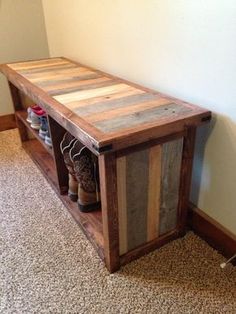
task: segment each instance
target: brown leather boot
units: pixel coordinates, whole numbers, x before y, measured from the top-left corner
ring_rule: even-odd
[[[101,204],[100,203],[99,178],[98,169],[98,160],[96,156],[92,154],[90,150],[84,146],[81,147],[81,143],[79,141],[75,141],[73,147],[70,151],[70,156],[73,163],[76,178],[79,184],[78,191],[78,203],[79,209],[83,212],[89,212],[100,208]]]
[[[68,184],[69,188],[68,191],[68,195],[72,201],[76,202],[78,198],[78,184],[75,174],[72,161],[71,161],[69,153],[73,145],[76,140],[70,133],[66,132],[64,135],[63,139],[60,144],[60,148],[64,158],[64,161],[69,173],[69,180]]]

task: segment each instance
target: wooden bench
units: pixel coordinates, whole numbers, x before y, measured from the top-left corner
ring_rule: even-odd
[[[2,65],[1,70],[8,79],[15,110],[16,119],[23,146],[41,170],[102,258],[110,272],[117,271],[119,267],[184,234],[186,226],[187,208],[189,197],[196,127],[211,120],[211,113],[207,110],[167,96],[64,58],[49,59],[15,63]],[[59,145],[66,130],[76,137],[94,153],[98,156],[101,190],[101,199],[102,207],[100,211],[89,213],[80,212],[76,203],[71,202],[67,195],[68,185],[68,174],[60,150]],[[47,112],[53,145],[52,150],[42,141],[35,130],[31,129],[26,120],[26,108],[32,101],[40,106]]]

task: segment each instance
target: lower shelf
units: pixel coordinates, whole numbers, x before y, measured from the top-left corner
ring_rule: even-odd
[[[57,178],[56,171],[53,158],[45,149],[37,139],[32,139],[27,141],[23,142],[23,147],[30,156],[35,163],[40,169],[44,174],[45,177],[53,188],[63,203],[67,208],[73,217],[76,221],[81,227],[83,231],[86,236],[90,241],[95,248],[99,255],[101,259],[104,259],[104,244],[102,222],[102,216],[101,211],[97,211],[89,213],[82,213],[78,208],[77,203],[71,201],[67,195],[60,195],[57,185]]]

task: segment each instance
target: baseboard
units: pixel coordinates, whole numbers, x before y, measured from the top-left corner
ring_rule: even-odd
[[[9,114],[7,115],[3,115],[1,116],[0,114],[0,131],[3,131],[11,129],[16,128],[16,126],[15,115],[13,114]]]
[[[223,255],[228,258],[236,253],[236,236],[230,232],[217,222],[191,203],[189,205],[189,220],[188,220],[190,228],[197,234],[207,242],[214,248],[218,250]]]

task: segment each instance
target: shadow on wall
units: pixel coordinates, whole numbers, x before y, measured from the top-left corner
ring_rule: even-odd
[[[214,115],[211,123],[198,128],[196,141],[194,163],[193,167],[192,186],[190,200],[197,206],[199,201],[200,187],[201,187],[201,193],[204,192],[201,197],[201,201],[205,201],[209,207],[209,196],[214,197],[218,207],[221,206],[225,211],[229,202],[235,197],[233,185],[236,179],[235,171],[234,171],[236,156],[236,124],[232,117],[230,118],[226,116],[217,114],[219,115]],[[212,199],[211,205],[215,202]],[[227,200],[226,205],[224,202]]]
[[[195,146],[194,161],[193,165],[192,182],[190,199],[193,204],[197,205],[198,203],[199,198],[201,181],[203,170],[204,155],[206,146],[208,139],[213,131],[218,117],[216,117],[218,116],[213,114],[211,122],[204,125],[198,128],[197,129],[196,142]]]

